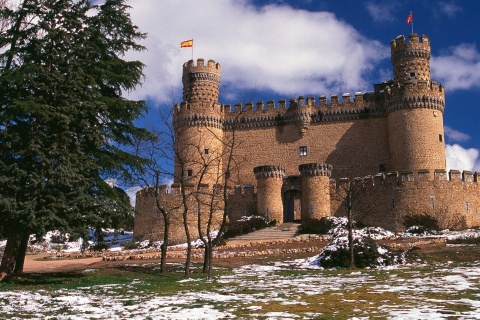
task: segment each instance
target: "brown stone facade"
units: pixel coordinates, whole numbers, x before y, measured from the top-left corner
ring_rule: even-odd
[[[201,182],[207,189],[227,183],[230,189],[227,202],[229,218],[234,220],[244,215],[258,214],[282,222],[345,214],[343,206],[334,196],[343,178],[368,180],[362,196],[354,210],[359,212],[357,218],[370,225],[382,226],[393,230],[401,229],[404,215],[425,212],[435,214],[447,221],[460,216],[468,226],[480,225],[479,188],[475,173],[453,171],[446,174],[445,143],[443,121],[445,94],[443,86],[430,79],[430,43],[428,37],[411,34],[408,40],[402,35],[391,41],[391,49],[394,80],[374,85],[374,90],[366,93],[345,94],[341,96],[299,97],[295,99],[230,105],[222,104],[218,101],[220,82],[220,65],[211,59],[206,63],[201,59],[185,63],[183,69],[184,101],[174,107],[173,122],[177,137],[175,147],[176,158],[174,175],[176,184],[187,181],[193,184]],[[135,238],[159,238],[161,232],[149,200],[140,193],[137,202],[138,214],[135,221]],[[182,226],[182,219],[175,214],[171,222]],[[176,194],[165,194],[165,203],[172,201]],[[218,215],[224,208],[218,206]],[[183,232],[178,228],[176,235]]]

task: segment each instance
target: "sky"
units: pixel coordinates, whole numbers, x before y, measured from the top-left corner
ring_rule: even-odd
[[[138,125],[150,128],[158,125],[157,116],[160,108],[169,108],[182,99],[182,64],[192,58],[192,49],[186,48],[180,49],[180,41],[194,39],[193,58],[213,59],[221,64],[220,102],[228,104],[285,99],[301,96],[340,95],[349,93],[373,91],[373,84],[394,78],[390,58],[390,42],[399,35],[408,36],[412,31],[412,25],[405,22],[412,11],[414,33],[425,34],[431,41],[431,77],[446,87],[446,106],[444,117],[448,169],[480,170],[480,142],[478,138],[480,131],[480,21],[480,0],[392,0],[386,1],[356,0],[129,0],[131,19],[148,37],[143,43],[148,51],[129,54],[127,58],[140,60],[146,64],[144,84],[126,96],[133,99],[146,99],[150,109],[148,116],[138,121]]]

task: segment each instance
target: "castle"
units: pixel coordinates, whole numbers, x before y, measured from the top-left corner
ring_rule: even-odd
[[[182,189],[191,191],[208,190],[205,194],[212,194],[219,185],[230,185],[227,202],[230,219],[237,219],[241,216],[255,214],[264,216],[279,223],[345,215],[345,207],[341,197],[335,196],[343,184],[361,180],[365,187],[354,209],[359,214],[357,219],[368,225],[379,226],[392,230],[401,230],[405,215],[425,213],[436,216],[445,228],[455,221],[467,226],[480,226],[480,183],[478,173],[455,171],[446,172],[446,163],[443,113],[445,106],[444,87],[430,78],[430,43],[428,37],[410,33],[408,41],[402,35],[391,41],[391,59],[394,75],[394,79],[374,86],[374,92],[337,95],[331,96],[329,103],[324,95],[318,98],[301,96],[296,99],[264,102],[229,105],[222,104],[218,101],[221,65],[210,59],[206,64],[203,59],[189,61],[183,65],[183,103],[174,106],[173,121],[176,136],[175,143],[174,183],[169,191],[166,185],[161,188],[161,197],[165,206],[172,208],[172,241],[182,241],[184,237],[181,210]],[[162,218],[156,214],[152,197],[144,190],[137,193],[137,199],[134,235],[136,239],[158,239],[162,232]],[[192,204],[187,218],[195,235],[197,216],[206,210]],[[212,210],[213,225],[220,223],[221,210]]]

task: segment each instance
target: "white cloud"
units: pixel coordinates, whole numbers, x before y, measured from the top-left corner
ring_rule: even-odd
[[[440,12],[448,16],[449,17],[454,17],[457,13],[462,11],[462,8],[457,5],[453,2],[440,1],[438,5]]]
[[[474,44],[461,44],[436,57],[432,58],[431,65],[433,78],[439,81],[450,91],[464,89],[480,88],[480,54]]]
[[[232,103],[243,100],[239,93],[254,89],[269,89],[289,97],[310,94],[315,95],[369,90],[370,82],[365,81],[366,72],[373,71],[380,58],[388,58],[388,50],[377,41],[368,39],[360,34],[350,25],[328,12],[311,12],[273,3],[260,8],[253,6],[249,0],[161,0],[130,0],[132,20],[149,36],[145,43],[149,52],[131,54],[129,58],[139,59],[147,64],[145,84],[130,96],[137,98],[151,98],[159,102],[180,101],[182,64],[191,58],[191,49],[179,49],[179,42],[194,38],[194,58],[214,59],[222,65],[222,88],[228,87],[221,93],[237,100],[228,102]]]
[[[461,132],[451,128],[447,126],[445,126],[444,129],[445,134],[447,138],[449,138],[450,141],[455,142],[463,142],[468,141],[471,137],[467,134]]]
[[[446,160],[447,170],[455,169],[461,171],[465,170],[474,171],[480,171],[479,150],[472,148],[466,149],[461,146],[457,144],[451,145],[446,145]]]
[[[379,22],[387,22],[394,21],[396,17],[395,17],[393,13],[395,8],[395,3],[391,1],[387,2],[379,3],[371,1],[365,4],[367,10],[370,15],[374,21]]]

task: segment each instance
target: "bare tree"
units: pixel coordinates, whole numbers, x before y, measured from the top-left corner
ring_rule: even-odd
[[[148,160],[141,171],[134,172],[130,181],[131,185],[139,185],[143,187],[143,192],[153,199],[157,215],[161,215],[163,219],[163,242],[161,246],[161,263],[160,272],[166,272],[166,262],[167,250],[169,242],[170,226],[170,216],[172,211],[180,209],[174,202],[165,203],[166,195],[166,189],[164,185],[164,179],[168,178],[172,175],[168,170],[172,158],[171,151],[171,136],[168,131],[168,126],[167,131],[163,132],[156,130],[151,130],[152,136],[147,139],[139,140],[134,141],[133,149],[133,154]]]
[[[333,199],[339,201],[344,205],[347,214],[348,247],[349,245],[349,268],[355,268],[353,227],[354,216],[366,215],[369,210],[370,205],[365,208],[361,212],[353,213],[356,206],[362,199],[366,191],[366,189],[372,182],[369,176],[363,178],[356,178],[354,179],[342,178],[337,186],[335,191],[332,196]]]

